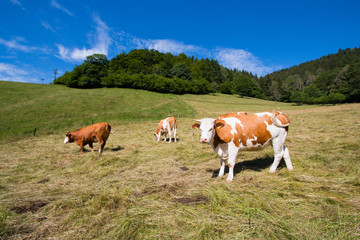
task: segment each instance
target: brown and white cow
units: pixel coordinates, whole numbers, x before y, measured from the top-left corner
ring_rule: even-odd
[[[275,172],[280,161],[283,156],[288,169],[292,171],[293,167],[290,158],[289,152],[285,144],[286,139],[290,122],[289,118],[284,114],[280,112],[264,112],[262,113],[258,113],[246,115],[244,114],[236,115],[236,117],[226,117],[217,119],[205,118],[200,120],[196,120],[198,123],[193,124],[193,128],[201,130],[201,135],[200,142],[210,144],[217,153],[220,159],[221,167],[219,173],[219,177],[224,175],[225,161],[228,158],[229,174],[226,181],[231,182],[233,179],[233,171],[237,155],[239,151],[252,151],[261,150],[270,145],[273,145],[274,155],[274,161],[270,169],[270,172]]]
[[[171,138],[172,132],[174,137],[174,142],[178,141],[177,140],[176,138],[177,124],[177,120],[173,117],[169,117],[160,121],[157,128],[156,132],[154,134],[158,142],[160,139],[162,134],[163,135],[165,136],[164,141],[166,141],[166,135],[169,134],[169,143],[171,142]]]
[[[82,154],[85,145],[89,144],[89,146],[92,152],[93,152],[93,143],[98,141],[99,145],[99,152],[100,154],[103,150],[107,140],[111,132],[111,127],[109,123],[103,122],[101,123],[97,123],[93,125],[85,127],[75,131],[71,132],[67,132],[64,140],[64,144],[74,142],[80,146],[80,155]]]

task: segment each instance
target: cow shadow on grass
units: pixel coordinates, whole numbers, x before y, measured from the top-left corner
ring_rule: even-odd
[[[252,160],[249,160],[241,161],[235,164],[234,171],[234,176],[235,176],[239,173],[246,170],[261,171],[271,166],[273,162],[274,158],[272,155],[267,155],[265,156],[260,158],[256,158]],[[217,178],[219,173],[220,169],[219,167],[218,169],[212,170],[210,168],[209,172],[212,172],[212,178]],[[277,169],[280,169],[286,167],[285,162],[282,160],[279,165]],[[225,169],[225,174],[228,174],[229,170],[228,166],[226,166]]]
[[[169,137],[168,139],[167,137],[165,141],[163,140],[161,141],[167,142],[169,141]],[[171,138],[171,142],[174,142],[175,139],[173,138]],[[179,140],[180,142],[180,138],[176,138],[177,143]]]
[[[120,151],[124,149],[125,149],[125,148],[119,145],[117,147],[109,148],[109,150],[115,152]]]
[[[107,147],[104,148],[103,152],[106,151],[111,150],[109,151],[115,152],[120,151],[124,149],[125,149],[125,148],[119,145],[118,146],[109,148]],[[85,148],[84,147],[83,153],[90,153],[92,152],[91,149]],[[94,147],[93,151],[94,153],[98,153],[99,149],[99,148]]]

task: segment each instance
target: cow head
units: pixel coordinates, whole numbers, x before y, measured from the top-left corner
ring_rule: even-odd
[[[159,141],[161,137],[161,133],[159,130],[159,133],[153,133],[157,141]]]
[[[67,131],[66,136],[64,140],[64,144],[73,142],[73,139],[70,132],[68,132]]]
[[[209,143],[213,140],[216,133],[216,130],[224,126],[224,121],[222,120],[217,120],[209,118],[205,118],[200,120],[194,120],[198,122],[192,125],[192,128],[201,130],[201,135],[200,142],[203,143]]]

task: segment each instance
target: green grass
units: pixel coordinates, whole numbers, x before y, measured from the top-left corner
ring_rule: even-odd
[[[127,89],[109,89],[79,90],[56,86],[0,82],[1,98],[1,130],[0,149],[0,238],[9,239],[271,239],[358,239],[360,235],[360,139],[359,104],[331,106],[301,106],[219,94],[202,96],[161,94]],[[272,109],[281,110],[291,118],[291,124],[287,143],[295,170],[290,172],[282,164],[275,174],[268,173],[273,157],[271,148],[258,152],[244,152],[239,155],[235,169],[236,174],[233,183],[227,184],[224,178],[213,178],[219,169],[219,161],[210,146],[199,144],[199,132],[191,128],[194,118],[215,117],[223,113],[237,111],[259,112]],[[79,157],[79,147],[74,144],[63,145],[64,131],[88,124],[92,121],[109,121],[117,131],[110,136],[104,151],[101,155],[87,151]],[[159,120],[171,114],[178,116],[178,141],[174,143],[156,142],[153,135]],[[20,130],[21,126],[40,126],[36,135]],[[40,99],[47,99],[50,104],[38,103]],[[12,123],[16,134],[11,134],[9,128]]]
[[[36,134],[44,135],[59,131],[67,131],[71,128],[77,128],[97,122],[106,121],[110,123],[136,122],[156,120],[165,115],[171,115],[177,117],[191,117],[195,116],[195,110],[175,95],[167,94],[160,94],[146,91],[129,89],[92,89],[88,90],[78,89],[73,89],[62,86],[54,85],[39,85],[23,83],[16,83],[0,81],[0,123],[0,139],[6,138],[21,137],[33,135],[36,128]]]

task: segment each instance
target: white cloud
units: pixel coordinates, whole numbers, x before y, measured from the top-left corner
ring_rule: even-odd
[[[219,48],[214,50],[214,58],[223,66],[231,69],[244,70],[261,76],[274,71],[274,67],[270,67],[265,65],[255,56],[252,53],[242,49]]]
[[[109,48],[112,43],[112,39],[109,34],[110,29],[100,18],[97,14],[93,14],[93,20],[96,24],[96,29],[95,33],[89,35],[89,42],[92,47],[89,50],[84,47],[80,49],[78,48],[71,49],[67,48],[61,44],[56,44],[59,50],[59,57],[65,61],[76,62],[84,60],[88,56],[96,53],[99,54],[103,54],[108,55]]]
[[[50,5],[55,8],[61,11],[62,11],[70,16],[71,16],[75,15],[67,9],[61,5],[56,1],[55,0],[51,0]]]
[[[50,53],[50,50],[48,49],[37,47],[25,45],[26,41],[24,38],[20,37],[16,37],[12,40],[7,40],[0,38],[0,45],[3,45],[9,49],[26,53],[32,52],[45,53]]]
[[[53,32],[56,32],[51,26],[48,22],[44,21],[42,21],[41,24],[44,28]]]
[[[32,69],[23,69],[11,64],[5,63],[0,63],[0,80],[8,81],[21,82],[26,82],[39,83],[41,82],[41,78],[34,78],[35,75],[41,76],[42,74],[37,73]]]
[[[0,63],[0,73],[10,76],[23,75],[28,73],[24,70],[18,68],[14,65],[5,63]]]
[[[10,49],[12,49],[24,52],[30,52],[36,50],[36,48],[34,47],[28,46],[23,44],[25,41],[25,39],[21,37],[16,37],[15,39],[11,40],[5,40],[1,38],[0,39],[0,45],[3,45]]]
[[[101,51],[96,49],[97,48],[87,49],[85,47],[81,49],[76,48],[72,50],[69,49],[60,44],[56,44],[59,50],[60,59],[61,57],[63,60],[72,62],[75,61],[75,62],[84,60],[88,56],[97,53],[101,53]]]
[[[19,6],[22,10],[26,10],[25,9],[20,2],[21,1],[15,0],[10,0],[13,5],[16,5]]]

